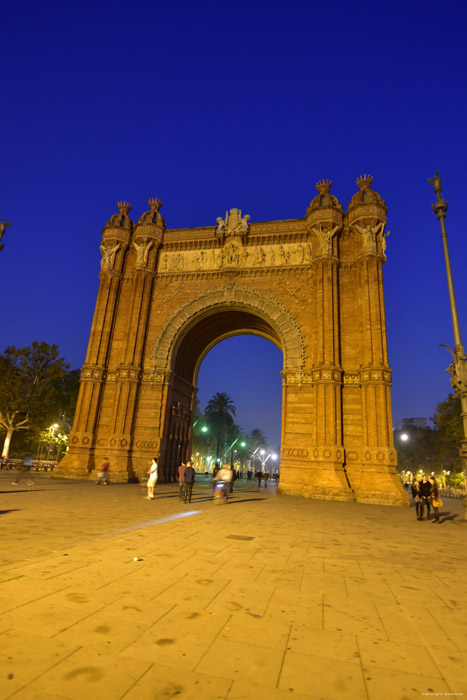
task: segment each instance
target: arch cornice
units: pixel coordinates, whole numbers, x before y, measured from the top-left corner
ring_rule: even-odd
[[[170,369],[173,354],[178,342],[197,319],[201,319],[205,314],[228,309],[243,310],[259,316],[269,324],[280,340],[284,357],[284,369],[303,370],[305,359],[305,348],[304,337],[296,320],[287,308],[265,292],[231,283],[205,293],[201,293],[180,307],[167,319],[155,341],[151,355],[151,366],[153,370],[162,371]]]

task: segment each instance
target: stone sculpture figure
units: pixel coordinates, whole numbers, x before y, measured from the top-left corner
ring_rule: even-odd
[[[137,255],[136,267],[139,269],[147,266],[148,258],[150,249],[153,245],[153,241],[148,241],[146,237],[140,245],[133,241],[133,247],[135,248]]]
[[[283,264],[288,264],[290,254],[288,250],[285,250],[282,244],[280,244],[279,247],[279,253],[280,263]]]
[[[247,233],[249,228],[249,224],[250,216],[246,215],[241,219],[240,224],[241,232],[243,233]]]
[[[256,250],[255,257],[255,264],[260,265],[261,265],[265,262],[266,256],[262,247],[258,247]]]
[[[5,218],[0,218],[0,250],[4,249],[4,245],[2,241],[6,228],[12,225],[12,222],[8,222]]]
[[[109,270],[113,268],[115,256],[121,245],[118,242],[114,247],[106,246],[100,246],[100,250],[102,255],[101,266],[101,270]]]
[[[246,215],[242,217],[242,212],[238,209],[234,208],[230,210],[230,213],[226,211],[225,219],[218,217],[216,220],[218,225],[216,231],[216,235],[222,235],[223,232],[227,235],[233,236],[241,234],[245,234],[248,232],[250,216]]]
[[[303,244],[299,243],[296,248],[297,263],[302,265],[304,258],[304,251]]]
[[[314,228],[312,229],[318,238],[320,246],[321,254],[326,255],[330,255],[331,251],[332,239],[335,234],[339,230],[340,226],[338,225],[333,228],[329,230],[325,230],[320,224],[320,228]]]
[[[167,269],[167,265],[168,261],[167,254],[163,254],[161,257],[160,262],[160,268],[159,268],[161,272],[165,272]]]
[[[219,235],[221,235],[225,227],[225,220],[220,217],[219,216],[216,220],[218,225],[216,230],[216,234]],[[227,211],[226,213],[226,220],[227,218]]]
[[[361,233],[363,237],[364,243],[364,251],[367,253],[374,253],[376,249],[376,237],[381,230],[384,230],[384,224],[380,223],[375,227],[373,228],[369,226],[365,227],[361,227],[355,223],[355,229]]]
[[[381,233],[381,246],[382,252],[385,256],[386,252],[387,242],[387,238],[390,234],[390,230],[386,233],[385,234],[384,229]]]

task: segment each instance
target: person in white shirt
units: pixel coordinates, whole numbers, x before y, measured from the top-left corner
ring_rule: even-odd
[[[147,490],[147,494],[146,499],[150,500],[154,499],[154,492],[155,488],[158,478],[158,465],[157,460],[154,456],[148,473]]]

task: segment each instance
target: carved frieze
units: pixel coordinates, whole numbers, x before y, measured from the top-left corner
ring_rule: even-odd
[[[272,268],[286,266],[296,266],[309,265],[312,259],[311,246],[308,242],[289,244],[276,244],[260,246],[244,246],[239,239],[235,238],[227,241],[223,248],[179,251],[163,251],[159,257],[158,273],[173,273],[223,270],[227,268]]]

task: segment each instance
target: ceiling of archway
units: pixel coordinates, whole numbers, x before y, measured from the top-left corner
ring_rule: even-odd
[[[281,348],[280,339],[272,327],[263,319],[251,313],[240,310],[228,310],[205,315],[186,331],[180,341],[176,350],[173,369],[178,376],[182,377],[188,381],[193,382],[195,374],[203,357],[216,343],[229,336],[241,333],[251,333],[265,337]]]

